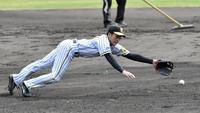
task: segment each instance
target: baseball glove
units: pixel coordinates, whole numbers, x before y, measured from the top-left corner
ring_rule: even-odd
[[[168,76],[171,74],[174,68],[174,66],[173,62],[169,61],[158,60],[154,63],[155,69],[155,70],[159,72],[161,75]]]

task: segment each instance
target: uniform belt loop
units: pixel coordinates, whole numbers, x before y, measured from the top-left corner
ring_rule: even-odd
[[[80,56],[79,52],[75,52],[74,56],[75,54],[75,57],[79,57]],[[77,43],[77,39],[73,39],[73,43],[76,44]]]
[[[73,39],[73,43],[77,43],[77,39]]]

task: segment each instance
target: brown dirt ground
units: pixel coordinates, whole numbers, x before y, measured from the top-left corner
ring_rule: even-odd
[[[9,74],[16,73],[22,68],[28,64],[42,57],[52,50],[61,41],[65,39],[78,38],[78,39],[87,38],[87,39],[106,32],[102,23],[102,14],[101,9],[77,10],[51,10],[19,11],[0,11],[0,76],[0,113],[9,113],[13,112],[18,113],[72,113],[199,113],[200,109],[200,36],[200,8],[167,8],[163,10],[183,24],[194,24],[196,28],[175,31],[171,29],[175,24],[167,19],[151,8],[139,9],[127,9],[125,17],[128,27],[124,28],[128,38],[121,41],[121,44],[131,51],[152,58],[157,58],[168,59],[175,62],[176,67],[172,75],[168,77],[161,76],[155,72],[152,66],[132,61],[122,58],[116,58],[126,69],[134,73],[137,78],[133,80],[127,80],[119,73],[110,66],[103,57],[89,59],[79,58],[74,60],[70,68],[66,73],[61,81],[55,84],[52,84],[45,87],[31,90],[37,97],[25,98],[21,97],[20,90],[16,90],[14,96],[9,96],[6,88],[8,80],[7,78]],[[180,79],[185,79],[186,85],[179,85],[178,82]],[[114,21],[116,9],[112,9],[112,16]],[[46,70],[35,75],[37,76],[50,70]]]

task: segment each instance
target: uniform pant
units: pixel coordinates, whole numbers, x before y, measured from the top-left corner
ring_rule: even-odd
[[[107,24],[111,22],[111,11],[110,8],[111,10],[112,0],[103,0],[103,10],[104,24]],[[126,0],[116,0],[117,4],[118,4],[117,9],[117,13],[115,21],[116,22],[118,23],[124,20],[124,16],[125,10]]]
[[[74,57],[75,49],[74,44],[72,40],[64,40],[64,41],[60,43],[57,47],[57,48],[52,51],[47,55],[45,57],[30,64],[24,68],[23,68],[19,74],[13,74],[13,78],[17,86],[18,85],[19,85],[24,81],[25,85],[30,89],[33,87],[38,87],[47,84],[59,81],[62,77],[65,71],[66,70],[67,70],[71,62]],[[50,73],[34,78],[27,80],[25,80],[28,77],[33,73],[37,72],[45,68],[49,68],[47,67],[51,67],[52,69]]]

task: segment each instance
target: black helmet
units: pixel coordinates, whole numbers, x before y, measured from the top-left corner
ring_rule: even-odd
[[[113,25],[109,27],[107,33],[108,35],[108,33],[115,34],[122,37],[125,37],[125,34],[123,32],[123,28],[117,25]]]

